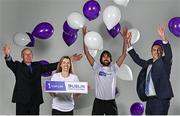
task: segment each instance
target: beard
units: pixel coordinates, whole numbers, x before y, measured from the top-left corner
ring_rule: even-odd
[[[106,60],[102,62],[102,65],[105,66],[109,66],[111,62],[110,62],[107,60]]]

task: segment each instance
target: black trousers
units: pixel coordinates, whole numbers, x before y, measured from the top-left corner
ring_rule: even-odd
[[[103,114],[108,115],[118,115],[118,111],[116,103],[114,99],[112,100],[102,100],[95,98],[93,106],[92,115],[105,115]]]
[[[170,99],[159,99],[156,97],[151,97],[149,98],[148,99],[148,100],[146,104],[146,112],[145,110],[146,115],[168,115],[168,111],[170,106]]]
[[[35,104],[31,103],[27,104],[16,103],[16,115],[39,115],[39,108],[40,104]]]
[[[52,115],[73,115],[73,110],[68,112],[64,112],[54,109],[52,109]]]

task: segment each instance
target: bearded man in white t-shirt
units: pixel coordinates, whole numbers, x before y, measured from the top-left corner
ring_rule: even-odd
[[[117,106],[115,101],[116,87],[116,73],[119,67],[120,67],[124,60],[127,55],[126,53],[127,49],[126,43],[128,39],[132,35],[126,31],[125,31],[121,34],[123,34],[123,48],[122,53],[118,59],[113,65],[112,61],[112,57],[110,52],[106,50],[103,51],[100,57],[100,63],[102,64],[98,64],[90,54],[86,45],[85,46],[85,42],[83,42],[84,48],[84,52],[91,66],[92,66],[95,73],[95,99],[93,105],[92,115],[117,115],[118,113]],[[87,27],[83,27],[82,32],[84,37],[87,32],[88,32]]]

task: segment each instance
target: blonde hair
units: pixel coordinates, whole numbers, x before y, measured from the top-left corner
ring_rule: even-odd
[[[64,59],[69,59],[70,63],[70,66],[69,73],[74,73],[73,68],[73,66],[71,60],[69,56],[65,56],[61,57],[61,59],[59,61],[58,65],[57,66],[56,73],[61,72],[62,72],[62,68],[61,65]]]

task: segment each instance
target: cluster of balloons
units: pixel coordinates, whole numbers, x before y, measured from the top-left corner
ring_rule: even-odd
[[[85,24],[85,19],[81,14],[77,12],[74,12],[70,14],[67,19],[64,23],[63,28],[63,33],[62,35],[63,39],[68,46],[70,46],[77,40],[78,32],[79,29],[83,28],[83,27]],[[95,19],[99,16],[101,8],[99,4],[96,0],[90,0],[86,2],[83,7],[83,13],[86,18],[90,21],[94,20]]]
[[[131,115],[143,115],[144,109],[144,108],[143,104],[139,102],[136,102],[132,104],[130,110]]]
[[[35,27],[32,33],[27,32],[25,33],[16,33],[14,36],[14,43],[20,46],[34,47],[35,41],[35,37],[41,39],[48,39],[52,36],[54,32],[54,28],[53,27],[50,23],[46,22],[43,22],[41,23],[36,26]]]
[[[78,34],[79,29],[83,28],[83,27],[85,23],[85,19],[81,14],[77,12],[74,12],[70,14],[65,22],[64,21],[63,28],[63,33],[62,35],[63,39],[68,46],[70,46],[76,41]]]
[[[84,4],[83,9],[84,18],[80,13],[75,12],[71,13],[68,17],[63,26],[63,33],[62,35],[63,39],[68,46],[71,46],[77,39],[78,34],[78,30],[82,28],[84,26],[85,22],[85,18],[86,18],[90,21],[94,20],[100,15],[101,7],[97,0],[89,0]],[[120,23],[119,22],[121,18],[121,12],[119,8],[115,6],[111,5],[107,7],[106,7],[103,12],[103,20],[107,28],[108,33],[114,38],[120,33],[121,27]],[[98,50],[101,50],[103,47],[103,40],[99,33],[92,31],[93,32],[88,32],[85,37],[85,43],[87,46],[91,55],[94,57],[96,56]],[[137,29],[133,29],[129,31],[132,31],[132,42],[133,44],[139,40],[140,34],[138,30]],[[122,6],[126,7],[129,1],[130,0],[114,0],[115,3]]]
[[[52,71],[48,71],[43,73],[42,72],[41,76],[46,77],[51,76],[52,75]],[[43,65],[45,65],[49,64],[49,62],[45,60],[40,60],[39,63]]]
[[[106,7],[104,11],[103,12],[103,20],[107,28],[108,33],[114,38],[120,33],[121,26],[120,26],[119,22],[121,18],[121,13],[120,9],[116,7],[111,5],[111,6]]]
[[[103,20],[107,28],[107,30],[111,37],[114,38],[119,34],[121,29],[121,24],[120,26],[119,22],[121,18],[121,13],[120,9],[114,6],[110,5],[111,6],[106,7],[104,11],[103,12]],[[126,7],[129,1],[130,0],[113,0],[116,4],[121,5],[125,7]]]
[[[94,31],[90,31],[92,32],[88,32],[85,36],[85,43],[88,48],[89,52],[93,58],[94,57],[97,55],[98,50],[104,49],[103,48],[103,40],[100,34]],[[99,3],[95,0],[90,0],[86,2],[83,7],[83,13],[86,18],[90,21],[94,20],[99,16],[101,9],[101,7]]]
[[[168,25],[170,32],[174,34],[176,37],[180,37],[180,17],[175,17],[171,19],[170,18]]]

